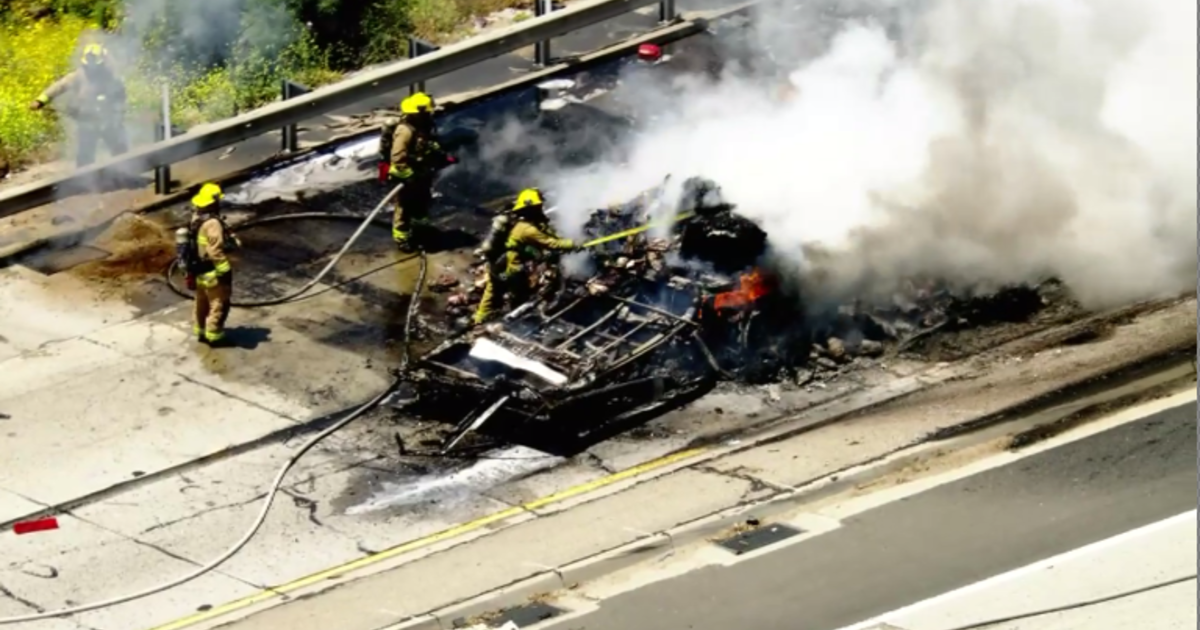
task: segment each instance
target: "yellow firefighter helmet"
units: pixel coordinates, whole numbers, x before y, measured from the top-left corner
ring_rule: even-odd
[[[520,192],[515,201],[512,207],[513,211],[520,211],[529,208],[538,207],[544,205],[544,200],[541,191],[536,188],[529,188]]]
[[[427,94],[422,92],[418,92],[404,99],[401,103],[401,112],[404,114],[416,114],[424,112],[432,112],[435,106],[432,98]]]
[[[100,44],[96,43],[92,43],[85,46],[82,52],[81,63],[85,66],[96,66],[103,65],[107,58],[109,52]]]
[[[223,192],[220,186],[215,183],[207,183],[202,186],[198,192],[192,199],[192,203],[196,208],[201,209],[209,207],[218,201],[224,198]]]

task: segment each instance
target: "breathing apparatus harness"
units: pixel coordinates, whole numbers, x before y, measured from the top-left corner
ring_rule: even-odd
[[[391,157],[394,146],[394,136],[400,125],[407,125],[424,138],[421,144],[425,151],[419,155],[411,156],[412,161],[419,164],[427,176],[456,163],[457,159],[443,149],[437,139],[439,134],[434,113],[436,104],[430,95],[419,92],[402,100],[400,108],[402,116],[397,119],[390,119],[381,126],[380,148],[378,160],[378,178],[381,183],[387,182],[392,171]],[[419,116],[427,116],[426,125],[418,125],[414,119]]]
[[[507,251],[507,240],[515,222],[507,211],[494,217],[489,232],[478,251],[485,264],[490,272],[503,273],[505,262],[505,255]]]
[[[194,214],[188,226],[179,228],[175,234],[176,264],[184,272],[186,285],[189,290],[195,291],[197,277],[214,271],[215,267],[214,263],[202,257],[199,250],[200,229],[209,219],[217,219],[224,235],[228,236],[225,247],[230,250],[237,249],[238,241],[232,235],[232,231],[220,212],[220,205],[224,195],[218,184],[204,184],[192,200]]]
[[[510,251],[515,253],[523,268],[527,261],[540,259],[544,253],[538,248],[531,246],[520,248],[509,245],[509,239],[512,231],[518,222],[524,221],[532,224],[543,230],[550,229],[550,222],[544,211],[545,196],[539,188],[528,188],[521,192],[504,213],[494,219],[492,231],[485,242],[484,251],[491,269],[499,270],[502,279],[508,276],[507,255]]]

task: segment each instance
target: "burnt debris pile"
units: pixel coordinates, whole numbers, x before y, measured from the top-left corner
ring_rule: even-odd
[[[721,199],[719,189],[709,181],[686,181],[678,204],[666,205],[660,189],[647,191],[631,201],[595,211],[583,229],[588,255],[567,259],[546,258],[532,277],[535,295],[505,318],[451,338],[423,360],[413,377],[438,415],[457,409],[471,418],[502,399],[503,414],[523,422],[575,418],[588,425],[605,424],[636,409],[665,404],[664,391],[692,391],[717,381],[755,384],[825,380],[904,354],[927,360],[944,360],[924,346],[952,337],[981,338],[1005,326],[1019,330],[1058,299],[1045,285],[964,291],[937,281],[912,281],[885,302],[822,303],[770,253],[765,231]],[[484,265],[476,264],[473,280],[435,279],[431,288],[452,293],[447,301],[450,314],[465,324],[481,297],[486,282]]]
[[[1047,306],[1064,298],[1061,285],[1052,280],[1036,285],[1017,285],[986,289],[961,290],[937,281],[912,281],[891,296],[890,303],[855,303],[832,305],[822,309],[810,309],[807,318],[812,343],[805,371],[798,375],[801,381],[816,377],[824,377],[841,372],[863,359],[877,359],[885,356],[910,354],[922,359],[924,343],[940,334],[960,333],[1001,325],[1021,325],[1037,317]]]

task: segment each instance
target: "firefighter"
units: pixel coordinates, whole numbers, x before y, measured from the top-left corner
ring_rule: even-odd
[[[223,192],[216,183],[208,183],[203,185],[197,194],[192,198],[193,213],[189,228],[190,242],[195,242],[195,251],[189,274],[195,276],[194,325],[193,330],[199,342],[215,347],[227,345],[225,337],[225,323],[230,310],[233,279],[231,265],[226,252],[239,248],[241,244],[231,232],[220,213]]]
[[[40,110],[56,98],[63,97],[64,105],[60,110],[75,121],[78,136],[77,167],[86,166],[94,162],[98,143],[103,141],[112,156],[126,152],[128,145],[124,125],[124,113],[126,102],[126,92],[124,84],[113,72],[108,62],[108,52],[101,44],[92,43],[84,47],[81,62],[81,68],[74,70],[48,87],[31,105],[31,109]]]
[[[393,237],[398,247],[407,252],[420,247],[429,232],[429,212],[433,197],[433,185],[438,172],[455,161],[439,144],[434,123],[434,101],[426,93],[415,93],[401,102],[402,119],[385,145],[390,145],[388,173],[391,181],[404,184],[396,198],[393,222]]]
[[[521,191],[509,210],[513,218],[505,222],[497,221],[487,242],[505,244],[499,252],[494,245],[484,249],[488,267],[485,289],[474,319],[475,324],[482,324],[491,319],[507,297],[512,307],[520,305],[531,296],[533,279],[530,266],[551,251],[582,251],[573,240],[557,237],[545,212],[543,195],[539,189],[532,188]]]

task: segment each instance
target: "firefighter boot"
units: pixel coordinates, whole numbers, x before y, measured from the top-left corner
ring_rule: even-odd
[[[405,254],[410,254],[415,253],[416,250],[410,237],[408,232],[403,232],[393,231],[393,238],[398,251]]]
[[[233,343],[225,336],[215,339],[205,339],[203,343],[211,348],[225,348],[232,347]]]

